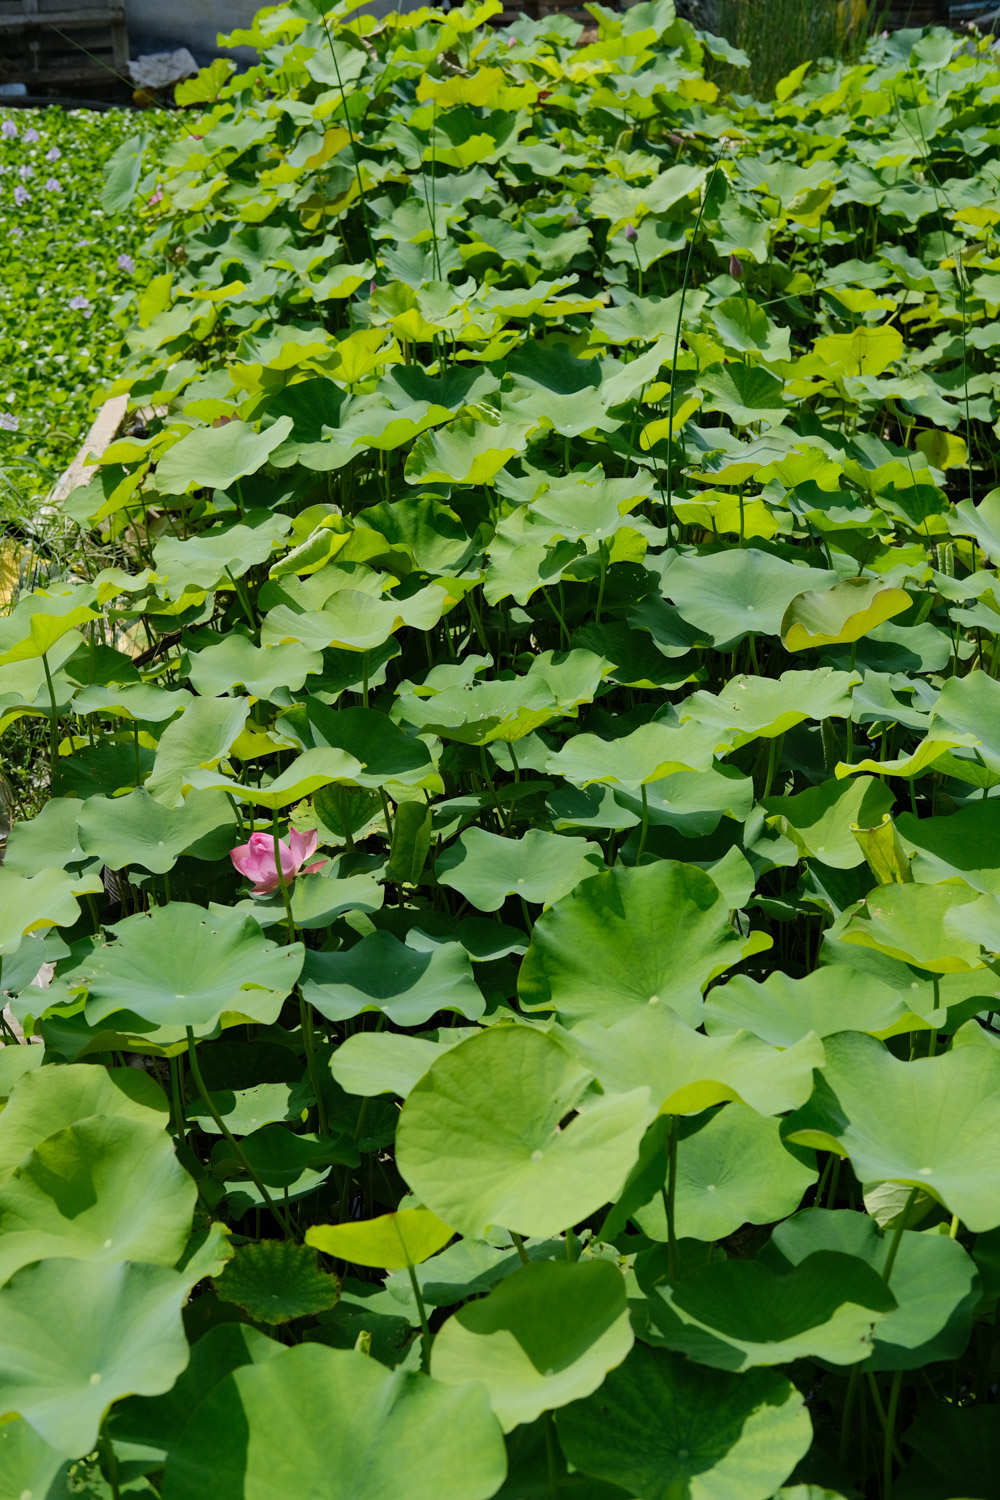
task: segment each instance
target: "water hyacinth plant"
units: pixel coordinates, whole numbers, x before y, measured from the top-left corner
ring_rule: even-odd
[[[0,287],[0,503],[7,522],[29,520],[79,446],[92,414],[92,402],[117,372],[120,331],[111,320],[114,303],[131,285],[136,253],[148,230],[140,212],[107,212],[101,200],[106,166],[116,149],[135,131],[135,114],[124,110],[4,109],[0,104],[0,214],[3,220],[3,275]],[[149,135],[168,140],[177,125],[165,112],[151,112],[143,117]]]
[[[0,982],[28,1042],[0,1049],[0,1481],[11,1493],[247,1500],[292,1496],[474,1500],[989,1500],[995,1494],[1000,1193],[998,629],[996,135],[1000,64],[991,46],[935,30],[877,39],[856,64],[797,68],[765,99],[719,92],[709,61],[743,69],[743,57],[651,0],[619,13],[592,5],[596,38],[559,13],[498,28],[499,1],[375,18],[295,0],[232,37],[262,59],[239,75],[221,60],[177,91],[189,127],[156,158],[123,150],[111,176],[156,213],[149,270],[122,308],[127,387],[146,424],[117,438],[66,505],[91,564],[23,596],[0,622],[0,727],[39,721],[52,796],[11,828],[0,878]]]

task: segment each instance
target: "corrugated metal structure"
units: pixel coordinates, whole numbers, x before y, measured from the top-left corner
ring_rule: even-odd
[[[109,67],[121,74],[129,57],[124,0],[0,0],[0,83],[9,80],[47,89],[107,81]]]

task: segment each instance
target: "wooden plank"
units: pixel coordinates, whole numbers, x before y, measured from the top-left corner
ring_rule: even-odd
[[[43,521],[54,519],[61,506],[73,491],[91,479],[98,459],[118,434],[128,409],[128,394],[108,398],[101,407],[79,451],[69,466],[59,478],[37,514]]]
[[[50,25],[72,30],[89,26],[110,27],[120,19],[120,13],[107,7],[91,6],[86,10],[27,15],[0,15],[0,28],[7,30],[22,30],[45,31]]]

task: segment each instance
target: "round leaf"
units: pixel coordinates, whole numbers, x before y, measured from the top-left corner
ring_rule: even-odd
[[[726,900],[709,875],[695,866],[666,859],[643,867],[618,867],[586,880],[538,919],[519,976],[519,993],[526,1010],[554,1009],[567,1024],[590,1018],[606,1027],[651,1003],[672,1009],[693,1027],[701,1022],[702,991],[709,981],[743,956],[743,942],[732,929]]]
[[[467,952],[457,943],[436,944],[428,951],[417,951],[386,931],[375,931],[346,951],[331,953],[311,953],[306,956],[302,996],[330,1021],[342,1021],[366,1011],[380,1011],[400,1027],[421,1026],[440,1010],[454,1011],[470,1019],[477,1019],[485,1011],[485,1001],[474,979]]]
[[[180,1166],[163,1123],[149,1112],[149,1120],[94,1115],[49,1134],[0,1186],[0,1283],[27,1263],[54,1257],[106,1261],[140,1261],[170,1266],[179,1259],[187,1241],[197,1194],[194,1181]]]
[[[224,857],[235,841],[236,819],[226,796],[220,791],[191,792],[180,808],[165,808],[140,787],[121,798],[91,797],[83,804],[78,823],[80,845],[85,853],[99,856],[111,869],[119,870],[133,865],[160,875],[170,870],[183,852],[210,861]]]
[[[75,1458],[87,1453],[95,1444],[104,1412],[113,1401],[126,1394],[154,1395],[169,1389],[189,1358],[181,1314],[191,1283],[183,1274],[155,1265],[54,1259],[23,1269],[0,1292],[0,1413],[18,1413],[49,1443],[66,1457]]]
[[[290,1348],[261,1364],[244,1366],[230,1373],[200,1404],[168,1457],[163,1500],[205,1500],[205,1475],[211,1475],[212,1500],[271,1500],[275,1496],[337,1495],[338,1500],[378,1500],[404,1491],[408,1500],[441,1500],[442,1495],[461,1495],[464,1500],[487,1500],[501,1486],[507,1467],[501,1433],[481,1386],[446,1387],[418,1373],[393,1372],[360,1353],[309,1343]]]
[[[811,1446],[811,1423],[800,1394],[788,1380],[774,1371],[757,1370],[739,1376],[694,1365],[680,1357],[637,1345],[623,1365],[611,1372],[598,1393],[557,1413],[556,1421],[561,1444],[571,1464],[586,1473],[609,1481],[646,1500],[763,1500],[768,1500]]]
[[[318,1268],[316,1256],[305,1247],[289,1241],[264,1240],[239,1246],[214,1284],[220,1299],[240,1306],[256,1322],[272,1326],[282,1324],[303,1316],[314,1315],[334,1307],[340,1294],[336,1279]]]
[[[519,839],[505,838],[476,827],[467,830],[437,860],[435,870],[439,883],[457,889],[475,908],[486,913],[498,910],[509,895],[515,894],[532,903],[549,906],[570,892],[574,887],[604,865],[599,848],[576,838],[530,829]]]
[[[538,1237],[552,1234],[578,1222],[615,1197],[634,1162],[650,1109],[646,1089],[602,1097],[586,1096],[593,1076],[569,1057],[554,1037],[527,1027],[500,1027],[481,1032],[438,1058],[410,1092],[400,1116],[396,1135],[397,1167],[416,1195],[462,1234],[481,1239],[491,1224]],[[568,1124],[561,1123],[572,1111],[578,1111]]]
[[[726,1238],[745,1223],[772,1223],[794,1212],[818,1174],[781,1145],[779,1120],[762,1115],[736,1101],[717,1112],[700,1130],[678,1142],[675,1199],[676,1235],[710,1242]],[[660,1241],[667,1241],[666,1213],[659,1194],[633,1215],[645,1235]]]
[[[299,943],[283,948],[264,937],[255,921],[228,910],[210,912],[186,902],[173,903],[126,919],[112,928],[118,941],[97,949],[89,959],[69,973],[70,982],[87,985],[86,1016],[91,1026],[119,1012],[118,1026],[129,1026],[137,1035],[163,1028],[182,1034],[187,1026],[204,1036],[214,1030],[226,1015],[272,1024],[298,977],[305,951]]]

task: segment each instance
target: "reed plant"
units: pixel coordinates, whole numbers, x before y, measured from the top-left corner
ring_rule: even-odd
[[[740,75],[730,64],[722,64],[716,81],[725,87],[747,89],[759,98],[770,98],[778,81],[806,60],[856,61],[873,30],[880,29],[888,9],[883,0],[715,0],[712,29],[745,52],[751,62]]]

